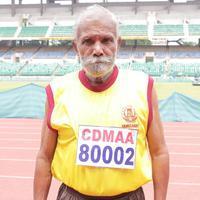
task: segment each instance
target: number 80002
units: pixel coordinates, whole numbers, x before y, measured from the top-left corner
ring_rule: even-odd
[[[102,161],[103,161],[104,164],[109,164],[114,162],[114,164],[119,165],[123,164],[129,166],[133,166],[134,154],[134,149],[129,147],[125,149],[119,146],[114,148],[113,146],[113,148],[110,146],[105,146],[102,148],[98,145],[96,145],[90,146],[86,144],[82,144],[80,147],[79,155],[79,160],[82,162],[92,161],[94,163],[98,163]]]

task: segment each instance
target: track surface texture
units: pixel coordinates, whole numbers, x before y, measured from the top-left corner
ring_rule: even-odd
[[[40,136],[42,120],[28,119],[0,119],[0,200],[31,200],[32,199],[34,169],[36,156],[40,145]],[[200,123],[179,123],[164,123],[165,136],[170,154],[170,177],[167,200],[199,200],[200,196]],[[53,179],[48,199],[52,200],[56,199],[57,191],[60,183]],[[147,200],[153,200],[152,182],[144,186],[145,195]]]

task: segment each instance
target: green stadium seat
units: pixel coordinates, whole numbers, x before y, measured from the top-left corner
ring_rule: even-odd
[[[52,75],[54,71],[57,66],[57,64],[28,64],[21,70],[20,75],[23,76],[50,76]]]
[[[190,24],[188,25],[189,31],[189,35],[192,36],[200,36],[200,24]]]
[[[119,30],[120,35],[123,36],[147,36],[148,34],[147,25],[120,25]]]
[[[183,63],[171,63],[170,66],[169,71],[169,75],[173,76],[174,77],[194,77],[200,75],[200,64],[196,63],[191,63],[187,64]]]
[[[164,72],[164,67],[163,63],[154,63],[150,62],[146,63],[139,63],[135,62],[131,63],[132,62],[128,63],[120,64],[120,68],[132,70],[138,71],[142,71],[146,73],[152,75],[150,76],[155,76],[160,77]]]
[[[14,36],[17,29],[17,27],[0,27],[0,37],[13,37]]]
[[[0,76],[13,76],[17,75],[17,73],[23,65],[24,64],[18,63],[9,63],[0,61]]]
[[[71,37],[73,36],[73,26],[54,26],[52,31],[50,35],[50,36],[55,37],[68,37],[66,36]]]
[[[184,35],[183,24],[172,25],[170,24],[161,24],[157,25],[154,25],[154,34],[152,35],[157,36],[182,36]]]
[[[26,27],[22,27],[21,31],[18,36],[19,37],[44,37],[46,35],[48,28],[48,26],[28,26]]]
[[[61,65],[55,70],[54,75],[59,76],[66,75],[64,74],[70,73],[76,71],[80,69],[80,64],[78,63],[72,63],[74,64],[68,63],[63,64],[65,65]]]

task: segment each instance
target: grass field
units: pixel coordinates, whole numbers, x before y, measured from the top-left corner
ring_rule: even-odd
[[[48,83],[49,82],[39,81],[41,82],[37,81],[32,82],[24,81],[0,81],[0,92],[6,91],[12,89],[26,85],[32,83],[45,87]]]
[[[159,99],[164,99],[168,97],[174,92],[178,92],[186,95],[198,100],[200,100],[200,86],[193,86],[192,83],[186,82],[177,83],[165,82],[156,82],[156,87]],[[30,83],[32,82],[25,82],[15,81],[17,82],[11,81],[0,81],[0,92],[4,91],[18,87],[23,86]],[[45,86],[49,83],[47,82],[35,82],[33,83],[44,87]]]
[[[193,86],[192,83],[186,82],[179,82],[174,83],[168,82],[157,82],[156,85],[158,96],[159,99],[164,99],[171,95],[173,92],[177,92],[188,96],[198,100],[200,100],[200,86]]]

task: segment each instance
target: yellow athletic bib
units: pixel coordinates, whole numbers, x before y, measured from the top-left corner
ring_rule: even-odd
[[[80,74],[77,72],[65,75],[61,78],[54,80],[47,89],[47,94],[50,102],[49,125],[58,132],[58,140],[52,164],[52,173],[54,177],[83,194],[97,196],[111,196],[134,190],[151,180],[151,165],[147,148],[146,135],[149,117],[149,105],[147,99],[148,93],[149,77],[142,72],[124,71],[119,70],[115,81],[107,88],[103,90],[93,91],[87,88],[83,81],[80,81]]]

